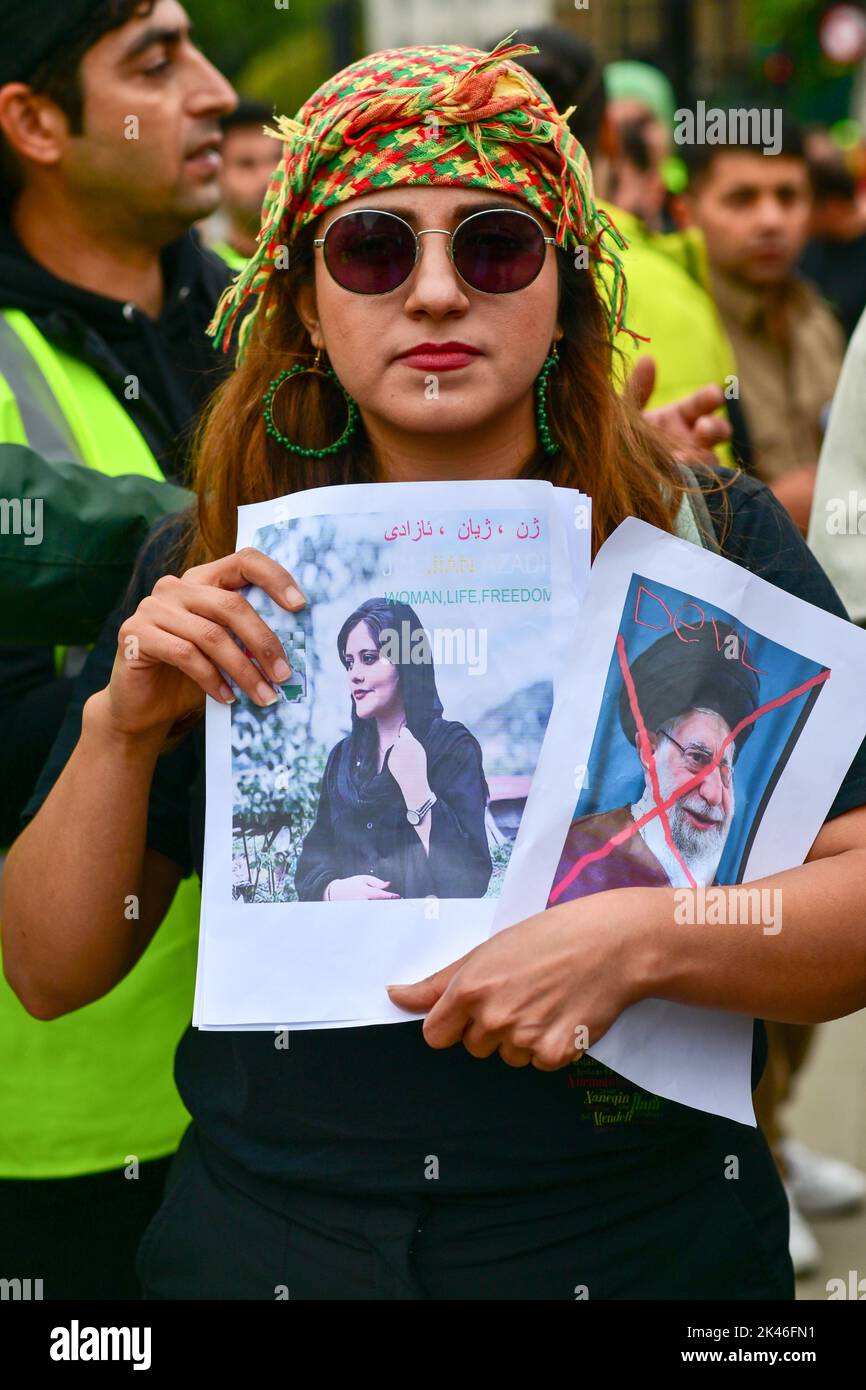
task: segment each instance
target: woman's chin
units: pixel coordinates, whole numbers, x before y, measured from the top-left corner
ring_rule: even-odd
[[[457,402],[452,392],[444,391],[440,397],[431,400],[422,398],[410,406],[388,413],[380,412],[382,418],[391,430],[427,438],[481,432],[502,418],[503,402],[496,397],[479,401],[476,392]]]

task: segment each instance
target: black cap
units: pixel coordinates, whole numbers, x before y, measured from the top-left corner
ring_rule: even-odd
[[[756,672],[742,663],[742,639],[729,624],[717,620],[695,631],[690,629],[683,637],[672,631],[644,650],[631,666],[638,706],[647,730],[654,732],[670,720],[696,707],[713,710],[721,716],[731,729],[757,708],[759,701],[759,682]],[[620,723],[629,742],[633,744],[638,731],[624,683],[619,698]],[[750,723],[736,738],[737,754],[755,725]],[[736,638],[735,642],[726,641],[732,636]]]

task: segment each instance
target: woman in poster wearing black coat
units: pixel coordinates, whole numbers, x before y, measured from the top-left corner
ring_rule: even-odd
[[[337,637],[338,654],[349,678],[352,732],[331,750],[324,773],[316,819],[305,839],[294,884],[301,901],[484,896],[492,871],[484,819],[488,793],[479,743],[463,724],[443,719],[429,642],[416,613],[408,604],[373,597],[360,605],[345,621]]]

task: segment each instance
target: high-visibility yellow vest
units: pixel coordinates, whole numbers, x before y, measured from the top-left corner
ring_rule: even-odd
[[[29,1016],[0,975],[0,1054],[4,1059],[0,1084],[0,1178],[57,1178],[107,1170],[171,1154],[190,1119],[173,1082],[174,1050],[192,1015],[201,885],[195,874],[180,884],[171,909],[139,962],[109,995],[78,1011],[49,1022]],[[27,444],[47,458],[72,460],[111,475],[138,473],[162,480],[163,474],[138,428],[98,374],[85,363],[52,345],[21,310],[0,312],[0,441]]]
[[[210,249],[216,254],[228,265],[230,269],[239,270],[246,265],[248,258],[239,252],[226,241],[220,241],[210,244]]]
[[[86,363],[52,345],[24,312],[7,309],[0,314],[0,442],[26,444],[49,460],[77,462],[110,475],[134,473],[161,480],[164,476],[136,425],[99,376]],[[55,669],[60,675],[66,648],[55,648]],[[128,390],[136,390],[135,382],[130,381]]]
[[[630,244],[621,256],[629,291],[628,326],[651,340],[637,343],[625,333],[618,334],[615,342],[625,359],[614,358],[614,377],[620,387],[639,356],[647,353],[656,359],[656,383],[647,405],[651,408],[669,405],[709,384],[716,384],[726,393],[735,381],[737,368],[733,349],[710,291],[705,243],[697,230],[671,234],[652,234],[637,217],[614,205],[601,204]],[[733,460],[729,444],[717,447],[719,461],[730,466]],[[611,276],[606,266],[599,267],[599,278],[608,285]]]

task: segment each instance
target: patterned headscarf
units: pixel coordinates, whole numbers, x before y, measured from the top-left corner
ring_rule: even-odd
[[[493,188],[519,197],[555,225],[557,244],[567,250],[585,246],[591,260],[609,265],[612,275],[605,277],[611,337],[624,330],[627,293],[620,257],[604,243],[623,249],[629,244],[602,209],[595,206],[588,157],[566,122],[574,107],[559,115],[542,85],[514,59],[539,51],[535,46],[511,42],[516,30],[488,53],[464,46],[411,47],[374,52],[332,76],[304,103],[294,118],[276,117],[277,130],[262,128],[284,145],[265,196],[256,251],[221,297],[207,332],[226,350],[241,308],[266,288],[280,252],[283,259],[299,231],[330,207],[377,189],[414,184]],[[242,358],[260,302],[240,324],[237,360]]]

